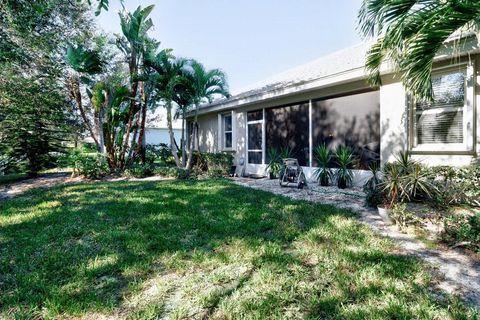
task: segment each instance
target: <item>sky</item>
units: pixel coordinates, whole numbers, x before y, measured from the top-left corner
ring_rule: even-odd
[[[151,35],[162,43],[162,48],[172,48],[176,56],[196,59],[201,62],[208,68],[220,68],[226,72],[231,93],[239,92],[243,87],[335,51],[357,44],[361,41],[356,28],[358,10],[362,0],[137,0],[124,0],[125,7],[132,12],[138,5],[145,6],[153,3],[155,7],[151,15],[154,25]],[[108,32],[120,33],[120,25],[117,11],[122,8],[119,0],[111,0],[109,12],[102,12],[97,19],[99,26]]]

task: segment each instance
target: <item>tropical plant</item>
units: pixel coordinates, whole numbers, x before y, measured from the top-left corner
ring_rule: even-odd
[[[432,100],[432,91],[431,74],[434,58],[441,49],[447,39],[457,32],[468,34],[468,31],[479,31],[480,2],[473,0],[447,1],[399,0],[364,0],[358,15],[360,32],[367,38],[374,38],[375,42],[367,54],[366,67],[370,74],[370,82],[374,85],[381,85],[380,68],[383,62],[390,61],[395,69],[401,76],[403,84],[414,97],[423,100]],[[459,41],[465,41],[460,37]]]
[[[146,65],[155,71],[155,85],[156,95],[167,111],[167,125],[170,139],[171,151],[176,163],[177,167],[181,167],[182,163],[178,155],[177,144],[175,140],[172,123],[173,119],[173,110],[175,101],[181,86],[188,85],[188,79],[185,72],[185,67],[187,63],[187,59],[175,58],[172,54],[172,49],[165,49],[154,55],[149,56],[145,58]]]
[[[280,174],[282,167],[282,158],[280,153],[277,148],[272,148],[268,149],[268,155],[269,161],[267,165],[266,169],[270,174],[270,178],[278,178]]]
[[[186,166],[187,171],[192,165],[193,150],[198,148],[197,144],[198,128],[198,117],[200,105],[205,102],[213,102],[214,99],[229,96],[228,87],[225,73],[218,69],[207,70],[202,64],[194,60],[191,60],[186,69],[186,75],[192,92],[190,93],[193,116],[192,121],[192,127],[190,139],[189,153]]]
[[[335,173],[335,177],[337,181],[337,186],[343,189],[350,185],[353,181],[353,173],[352,169],[354,165],[356,159],[353,153],[347,146],[342,146],[338,148],[335,154],[336,162],[338,167]]]
[[[399,151],[395,156],[395,163],[399,168],[401,174],[403,175],[407,175],[413,172],[418,165],[419,163],[411,158],[411,153],[408,151]]]
[[[400,171],[398,165],[392,164],[393,163],[388,163],[384,165],[383,174],[384,178],[382,182],[379,186],[380,190],[385,194],[383,206],[390,208],[398,201],[400,196],[402,192],[402,176]]]
[[[318,164],[318,168],[314,170],[314,178],[318,181],[321,186],[328,186],[333,177],[333,173],[329,166],[331,162],[332,158],[332,154],[329,148],[324,143],[315,147],[313,151],[316,160]]]
[[[409,201],[420,198],[429,199],[437,192],[435,185],[430,181],[430,176],[428,171],[424,170],[421,165],[417,163],[414,166],[412,171],[402,177],[402,197]]]
[[[123,52],[128,62],[130,91],[130,103],[126,120],[126,124],[122,146],[119,153],[119,162],[120,168],[124,168],[126,164],[126,159],[128,148],[132,148],[135,140],[130,140],[136,114],[141,110],[141,105],[137,101],[137,97],[139,86],[139,79],[138,77],[141,72],[140,68],[142,67],[143,55],[146,51],[145,46],[150,44],[150,40],[147,33],[153,26],[152,20],[148,17],[154,8],[154,4],[143,8],[140,6],[132,13],[125,10],[119,13],[121,26],[123,37],[118,37],[117,42],[118,48]]]
[[[379,184],[381,183],[381,179],[380,172],[381,174],[381,169],[378,163],[376,162],[371,162],[369,166],[369,170],[371,175],[369,179],[367,180],[363,186],[364,191],[367,192],[377,189]]]

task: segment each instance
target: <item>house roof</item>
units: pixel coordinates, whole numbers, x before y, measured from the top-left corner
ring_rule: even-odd
[[[319,58],[270,77],[234,92],[230,98],[226,99],[221,99],[202,107],[202,109],[209,109],[216,106],[229,105],[236,104],[233,102],[247,99],[251,102],[264,99],[262,97],[265,93],[278,91],[280,89],[284,89],[288,87],[293,87],[324,78],[330,77],[351,71],[361,69],[363,77],[366,53],[370,45],[367,43],[361,43],[354,46],[346,48]],[[258,99],[254,99],[257,95]]]
[[[321,57],[309,62],[280,73],[253,84],[234,93],[234,97],[242,95],[248,95],[266,89],[271,89],[275,87],[312,80],[342,72],[364,67],[366,53],[369,47],[366,43],[361,43],[354,46],[343,49]]]
[[[201,113],[205,113],[220,110],[227,110],[265,100],[297,93],[331,86],[342,83],[365,79],[367,75],[365,71],[365,60],[367,53],[373,42],[364,42],[353,46],[337,51],[263,80],[235,92],[227,99],[221,99],[201,107]],[[440,50],[435,60],[438,61],[456,56],[479,51],[478,42],[472,33],[463,31],[455,33],[445,42],[445,47]],[[393,72],[391,65],[387,62],[381,68],[382,75]],[[460,44],[454,42],[459,39],[467,39]]]

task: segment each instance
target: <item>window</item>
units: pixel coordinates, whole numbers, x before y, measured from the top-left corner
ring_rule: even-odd
[[[346,145],[352,150],[359,161],[358,166],[359,169],[368,169],[370,163],[380,161],[380,95],[379,91],[369,91],[360,93],[312,101],[312,136],[313,148],[318,145],[324,143],[332,150],[342,145]],[[318,166],[317,162],[314,156],[313,161],[313,166]],[[331,167],[335,167],[336,163],[332,159]]]
[[[471,89],[467,87],[468,69],[460,70],[453,70],[435,73],[432,76],[433,101],[430,103],[414,103],[411,118],[412,122],[411,135],[411,150],[416,151],[467,151],[471,150],[473,143],[472,123],[473,119],[473,113],[471,105],[468,102],[469,93]]]
[[[231,149],[233,144],[233,131],[232,118],[232,114],[230,113],[228,114],[223,115],[223,148],[226,149]]]
[[[297,158],[301,166],[309,166],[309,102],[304,102],[298,104],[265,109],[265,121],[266,157],[266,162],[269,162],[269,150],[274,148],[278,151],[288,148],[292,157]]]
[[[263,164],[263,127],[264,119],[263,110],[258,110],[256,111],[248,112],[247,115],[247,160],[249,164]]]

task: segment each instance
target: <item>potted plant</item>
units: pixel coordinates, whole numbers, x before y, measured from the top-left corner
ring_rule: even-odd
[[[267,172],[268,170],[270,179],[274,179],[278,178],[282,169],[282,160],[281,153],[275,148],[269,148],[268,152],[269,161],[266,169]]]
[[[355,157],[349,148],[345,146],[341,146],[336,153],[336,162],[338,167],[335,173],[335,177],[337,181],[338,188],[343,189],[347,188],[352,183],[353,179],[353,173],[351,169],[353,166],[355,161]]]
[[[318,168],[313,172],[314,178],[318,181],[321,186],[328,186],[332,178],[332,170],[328,167],[331,161],[332,157],[331,151],[328,148],[324,142],[314,148],[313,152],[318,164]]]

